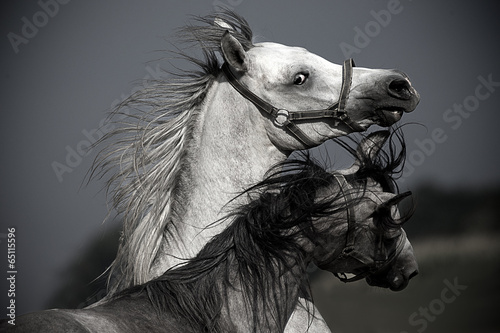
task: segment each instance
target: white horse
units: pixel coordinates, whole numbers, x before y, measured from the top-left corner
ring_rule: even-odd
[[[184,27],[179,34],[189,43],[198,43],[205,56],[204,61],[185,56],[202,70],[183,72],[169,82],[159,82],[131,96],[124,104],[122,110],[138,109],[142,112],[127,116],[122,126],[106,137],[119,138],[104,151],[98,164],[102,173],[119,168],[109,180],[115,209],[123,215],[124,227],[120,248],[111,269],[109,296],[130,286],[144,283],[160,275],[168,269],[196,255],[211,238],[224,230],[225,224],[209,225],[224,216],[227,203],[244,188],[261,180],[270,167],[287,158],[292,151],[318,145],[328,139],[367,129],[373,124],[389,126],[399,120],[403,113],[414,110],[419,100],[419,95],[411,85],[407,76],[400,71],[352,67],[352,61],[341,65],[334,64],[302,48],[272,43],[252,44],[252,32],[244,19],[230,11],[197,19],[200,24]],[[224,60],[222,67],[216,54],[220,52]],[[243,204],[245,199],[240,198],[234,205]]]

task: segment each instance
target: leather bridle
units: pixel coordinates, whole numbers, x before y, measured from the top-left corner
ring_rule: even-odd
[[[384,242],[383,233],[376,233],[375,253],[372,257],[356,249],[355,238],[355,226],[356,222],[354,209],[352,203],[352,197],[350,191],[343,190],[350,186],[343,175],[334,175],[339,185],[347,204],[347,222],[346,243],[339,256],[334,257],[329,260],[322,262],[317,266],[321,267],[330,267],[336,263],[345,260],[349,258],[354,259],[361,263],[365,269],[361,272],[349,278],[346,273],[333,273],[337,278],[343,282],[351,282],[360,280],[381,271],[389,265],[402,251],[404,247],[406,236],[405,232],[402,228],[396,248],[388,255]]]
[[[350,118],[345,110],[345,106],[348,98],[352,81],[353,69],[355,65],[352,59],[344,61],[342,73],[342,83],[340,95],[338,101],[328,108],[321,110],[294,111],[278,108],[267,102],[252,92],[237,79],[231,70],[229,65],[226,61],[222,66],[222,70],[230,84],[244,97],[251,102],[258,108],[270,116],[276,126],[286,129],[305,146],[309,148],[319,145],[320,143],[316,142],[306,135],[294,122],[298,120],[314,120],[326,118],[331,118],[335,120],[335,127],[340,127],[342,124],[348,132],[364,131],[364,128],[357,124]]]

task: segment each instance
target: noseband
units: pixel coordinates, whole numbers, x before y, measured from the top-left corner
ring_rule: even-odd
[[[294,122],[298,120],[315,120],[325,118],[331,118],[335,120],[335,127],[339,127],[342,123],[350,132],[363,131],[364,129],[353,121],[348,115],[345,109],[346,102],[349,94],[352,81],[353,68],[355,65],[352,59],[344,61],[342,73],[342,83],[340,95],[338,101],[328,108],[323,110],[291,111],[284,109],[280,109],[265,101],[253,93],[236,78],[230,68],[226,61],[222,66],[222,70],[230,84],[244,97],[251,102],[258,108],[266,113],[270,116],[277,127],[286,129],[305,146],[309,148],[319,145],[319,144],[307,136]]]
[[[364,271],[351,277],[347,277],[346,273],[333,273],[337,278],[343,282],[351,282],[360,280],[376,273],[387,267],[402,251],[404,247],[405,233],[401,228],[402,233],[399,237],[398,243],[394,251],[389,255],[386,250],[382,233],[376,233],[376,244],[375,251],[373,258],[357,250],[355,244],[355,226],[356,222],[354,208],[348,204],[347,215],[347,221],[348,225],[346,235],[346,243],[340,255],[320,264],[320,268],[333,265],[337,262],[352,258],[363,264],[366,268]],[[343,175],[334,175],[338,183],[347,203],[352,202],[350,191],[344,192],[344,188],[349,186]]]

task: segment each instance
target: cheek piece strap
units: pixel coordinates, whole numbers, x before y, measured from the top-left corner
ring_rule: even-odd
[[[343,175],[334,175],[338,183],[346,201],[347,209],[347,223],[346,242],[344,247],[339,255],[328,260],[318,263],[318,267],[326,269],[334,265],[339,262],[353,259],[361,263],[364,269],[360,272],[349,278],[346,273],[333,273],[338,279],[345,283],[357,281],[379,272],[383,270],[399,256],[403,249],[405,244],[406,234],[402,228],[398,241],[394,250],[389,255],[384,242],[384,237],[383,233],[376,233],[375,242],[375,249],[373,254],[368,254],[357,249],[356,244],[356,235],[365,232],[364,230],[356,227],[355,212],[353,206],[348,203],[354,200],[349,190],[350,186]]]
[[[295,121],[314,120],[327,118],[334,119],[334,127],[341,128],[349,133],[353,132],[364,131],[364,128],[357,124],[350,118],[345,110],[346,103],[349,96],[352,81],[353,69],[355,66],[353,59],[349,59],[344,61],[342,72],[342,83],[340,95],[338,101],[326,109],[320,110],[290,111],[282,108],[278,108],[267,102],[252,92],[237,79],[226,60],[221,68],[228,82],[244,97],[251,102],[262,111],[270,116],[276,126],[284,128],[290,133],[307,148],[318,146],[322,142],[316,142],[303,132],[295,123]]]

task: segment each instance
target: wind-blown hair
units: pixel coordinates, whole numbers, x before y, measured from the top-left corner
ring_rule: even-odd
[[[177,31],[181,42],[189,47],[196,43],[202,50],[203,58],[198,59],[178,50],[174,52],[175,56],[182,58],[195,65],[195,69],[171,73],[171,78],[167,81],[154,81],[146,87],[134,93],[117,107],[113,115],[117,128],[104,136],[102,142],[112,141],[98,156],[94,164],[92,175],[102,177],[109,177],[107,184],[111,205],[122,217],[124,223],[120,246],[115,260],[110,268],[108,291],[110,295],[129,286],[146,282],[153,262],[166,238],[175,236],[175,229],[171,224],[172,216],[181,205],[173,200],[175,193],[180,194],[183,186],[183,172],[186,168],[188,156],[187,151],[199,111],[199,107],[211,85],[220,72],[220,62],[217,56],[220,46],[221,35],[230,27],[233,36],[239,40],[246,49],[252,47],[252,32],[244,19],[231,11],[224,10],[217,14],[194,19],[196,24],[189,25]],[[225,22],[225,26],[216,24],[216,18]]]
[[[396,180],[402,177],[406,155],[406,145],[401,127],[397,127],[391,131],[385,133],[388,135],[387,144],[387,150],[382,149],[374,156],[369,156],[369,152],[354,148],[349,143],[349,142],[355,145],[363,140],[350,137],[338,138],[332,139],[353,156],[357,156],[357,160],[361,163],[356,173],[345,177],[349,183],[358,182],[363,183],[364,188],[368,188],[366,182],[370,179],[379,184],[384,192],[399,194],[399,189]],[[406,221],[410,219],[414,212],[415,207],[413,203],[397,221],[393,220],[391,215],[384,212],[379,220],[385,228],[392,228],[403,225]],[[361,137],[368,137],[364,133]]]
[[[228,227],[204,246],[197,256],[184,265],[169,270],[157,279],[118,294],[117,297],[146,293],[154,306],[161,314],[170,313],[176,318],[185,318],[192,326],[193,331],[208,332],[225,332],[231,329],[220,319],[224,311],[232,311],[227,307],[228,293],[234,288],[242,291],[247,312],[252,314],[252,325],[255,332],[260,332],[259,328],[275,324],[282,331],[285,327],[288,318],[284,318],[287,310],[295,308],[298,298],[288,299],[289,285],[301,285],[300,296],[310,298],[310,294],[305,272],[306,266],[304,255],[298,241],[299,236],[313,239],[317,234],[312,223],[314,219],[324,216],[330,216],[346,208],[346,201],[340,193],[317,201],[317,190],[329,186],[335,181],[334,177],[309,159],[302,161],[285,162],[276,167],[270,176],[244,193],[254,200],[242,206],[225,218],[233,219]],[[293,280],[289,283],[275,284],[285,275]],[[287,171],[282,172],[284,166]]]
[[[251,314],[253,331],[258,332],[272,324],[282,331],[287,321],[285,314],[296,307],[298,297],[311,298],[301,240],[307,239],[313,242],[319,231],[312,224],[316,219],[327,216],[332,218],[332,228],[341,223],[345,223],[345,217],[335,222],[335,215],[358,203],[363,197],[346,197],[343,192],[334,188],[339,186],[334,173],[327,172],[307,155],[303,160],[284,161],[272,169],[264,180],[243,193],[251,199],[248,203],[237,208],[227,219],[233,219],[228,227],[220,234],[212,238],[197,256],[184,265],[172,268],[156,279],[118,294],[115,298],[142,296],[146,295],[162,317],[168,313],[178,319],[183,319],[192,326],[194,332],[223,332],[232,330],[221,318],[225,311],[230,311],[227,304],[229,292],[234,289],[242,292],[247,312]],[[391,176],[403,159],[391,149],[389,153],[370,161],[363,159],[357,176],[349,177],[351,182],[363,185],[358,191],[368,191],[367,177],[384,178],[386,183],[392,180]],[[291,286],[299,287],[299,294],[287,299]],[[311,321],[314,315],[313,309],[307,308]],[[288,283],[276,283],[286,275]],[[324,188],[329,188],[326,196]],[[320,190],[323,196],[317,197]]]
[[[402,176],[406,155],[406,145],[403,134],[400,127],[394,129],[390,132],[384,132],[388,134],[387,144],[388,150],[382,149],[374,156],[369,156],[369,152],[354,148],[363,138],[368,136],[364,134],[359,135],[361,138],[346,137],[331,139],[353,156],[358,156],[358,159],[361,163],[360,167],[355,176],[347,176],[350,177],[355,177],[360,181],[364,181],[371,179],[380,184],[385,192],[397,193],[398,189],[396,180]]]

